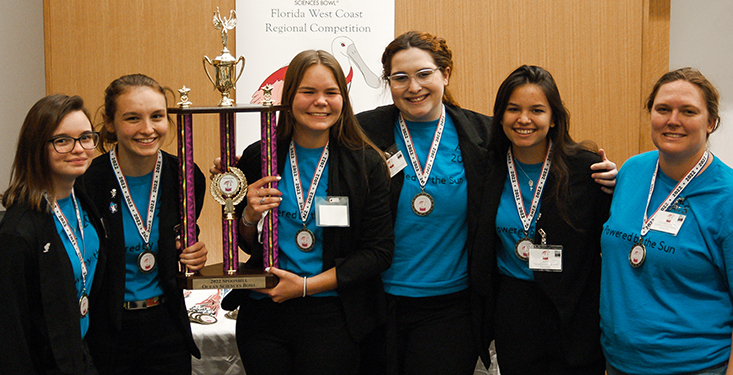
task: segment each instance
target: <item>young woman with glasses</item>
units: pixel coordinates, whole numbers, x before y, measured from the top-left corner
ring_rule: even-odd
[[[105,293],[103,318],[93,325],[90,334],[92,352],[100,372],[118,374],[191,374],[191,355],[201,357],[193,338],[182,292],[177,286],[175,278],[179,270],[179,261],[194,271],[205,266],[207,250],[202,241],[182,250],[178,249],[176,225],[180,222],[178,175],[179,162],[176,157],[160,150],[170,128],[165,91],[155,80],[139,73],[120,77],[106,88],[101,131],[102,151],[108,152],[96,158],[83,178],[84,185],[97,208],[107,220],[110,239],[109,261],[103,286]],[[197,167],[195,173],[196,209],[199,214],[203,204],[205,179]]]
[[[15,374],[97,374],[90,356],[86,339],[91,317],[100,313],[100,274],[105,262],[105,235],[102,223],[93,204],[76,184],[77,180],[89,167],[100,136],[94,132],[81,98],[77,96],[53,95],[39,100],[28,113],[21,129],[9,186],[1,198],[7,211],[0,226],[0,293],[3,299],[3,313],[0,322],[0,361],[3,372]]]
[[[387,373],[414,374],[434,373],[449,374],[473,374],[479,353],[488,366],[488,344],[478,347],[478,336],[491,337],[490,326],[472,318],[469,286],[484,306],[473,303],[475,317],[483,317],[483,310],[490,309],[492,290],[489,277],[494,272],[492,254],[480,248],[485,245],[477,240],[477,220],[482,210],[481,203],[483,176],[492,166],[488,164],[491,117],[460,108],[447,88],[454,69],[452,53],[444,39],[424,32],[411,31],[399,36],[387,46],[382,56],[383,78],[391,93],[394,104],[358,114],[357,118],[371,140],[387,154],[392,179],[391,188],[392,217],[395,222],[395,253],[391,268],[382,274],[388,299],[389,314],[386,329],[386,346],[381,353],[372,353],[373,358],[386,358]],[[596,176],[608,179],[612,186],[616,166],[608,162],[598,165],[599,169],[611,169],[612,173]],[[379,347],[380,338],[375,336],[375,347]]]

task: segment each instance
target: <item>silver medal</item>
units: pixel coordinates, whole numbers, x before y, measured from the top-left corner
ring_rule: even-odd
[[[82,293],[82,294],[79,300],[80,315],[82,319],[83,318],[87,316],[89,309],[89,299],[86,293]]]
[[[313,248],[315,244],[315,234],[306,228],[301,228],[296,234],[296,244],[299,250],[306,252],[310,252]]]
[[[646,255],[646,251],[645,246],[641,243],[636,243],[632,248],[629,255],[629,262],[631,266],[635,268],[640,267],[644,263]]]
[[[515,253],[521,260],[528,261],[529,257],[530,249],[533,244],[533,240],[528,237],[522,237],[515,245]]]
[[[138,259],[138,267],[141,272],[146,273],[150,273],[155,269],[156,265],[156,257],[154,253],[150,250],[146,250],[139,254]]]
[[[422,192],[414,196],[412,200],[412,209],[415,214],[419,216],[425,216],[429,215],[432,211],[434,207],[434,201],[432,197],[428,193]]]

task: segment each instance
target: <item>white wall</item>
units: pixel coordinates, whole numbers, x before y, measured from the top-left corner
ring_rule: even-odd
[[[720,91],[721,97],[720,109],[721,123],[720,128],[709,138],[710,150],[728,165],[733,166],[733,92],[733,71],[730,67],[733,61],[733,0],[671,0],[670,31],[670,70],[690,65],[700,70]]]
[[[18,134],[26,113],[35,102],[45,95],[44,43],[43,18],[43,0],[0,0],[0,60],[0,193],[4,192],[9,183],[11,168],[15,152]]]

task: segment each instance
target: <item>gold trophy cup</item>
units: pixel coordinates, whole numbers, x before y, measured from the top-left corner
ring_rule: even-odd
[[[227,47],[227,37],[228,31],[234,29],[237,23],[236,14],[235,10],[230,10],[230,18],[221,18],[218,6],[213,18],[213,24],[216,29],[221,31],[223,48],[220,55],[215,58],[213,62],[205,55],[202,62],[207,76],[217,90],[221,92],[222,98],[218,105],[221,106],[233,106],[235,101],[229,97],[229,90],[234,89],[237,82],[243,72],[245,62],[244,55],[237,58],[231,55]],[[206,64],[213,65],[215,72],[215,79],[211,76]],[[242,64],[237,75],[237,66],[241,60]]]

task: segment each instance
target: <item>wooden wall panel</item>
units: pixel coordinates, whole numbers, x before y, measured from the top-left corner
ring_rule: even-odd
[[[454,54],[455,70],[449,87],[463,107],[490,114],[497,88],[510,72],[522,64],[539,65],[549,70],[555,77],[566,105],[571,113],[571,133],[576,140],[591,139],[607,150],[611,158],[620,164],[634,154],[650,149],[648,130],[648,118],[644,117],[640,93],[648,91],[649,80],[653,81],[667,69],[669,51],[669,0],[624,0],[602,1],[558,0],[509,0],[501,1],[467,0],[460,2],[425,2],[417,0],[397,1],[396,8],[396,34],[411,30],[425,31],[445,37]]]
[[[121,0],[91,1],[81,0],[44,0],[47,93],[77,94],[83,97],[93,115],[103,103],[103,91],[111,81],[125,74],[142,73],[150,76],[174,91],[176,98],[169,98],[169,105],[178,102],[178,89],[185,85],[192,88],[189,98],[195,105],[216,105],[220,96],[204,73],[202,65],[203,54],[212,59],[222,50],[220,34],[212,25],[213,12],[218,5],[223,16],[228,16],[229,10],[235,8],[235,0],[214,1],[210,0],[171,0],[167,1]],[[195,160],[208,179],[208,170],[212,160],[219,154],[218,115],[197,115],[194,124]],[[221,261],[221,207],[209,194],[207,189],[203,215],[198,221],[201,231],[200,239],[206,243],[209,250],[209,263]],[[168,143],[164,149],[174,155],[177,151],[174,126],[171,131]],[[235,35],[230,33],[228,43],[229,50],[235,55]]]
[[[649,139],[648,116],[643,109],[643,100],[655,80],[667,70],[669,50],[669,0],[474,0],[431,2],[419,0],[396,0],[395,21],[396,35],[412,29],[430,32],[445,37],[454,53],[455,70],[449,87],[463,107],[491,115],[497,87],[509,73],[523,63],[544,66],[554,75],[571,116],[571,133],[576,140],[592,139],[607,150],[612,160],[620,164],[632,155],[654,148]],[[113,79],[128,73],[145,73],[175,90],[184,85],[193,88],[189,98],[198,106],[218,102],[218,95],[202,71],[201,57],[205,54],[213,59],[221,49],[219,34],[211,25],[212,12],[218,5],[224,15],[235,6],[235,0],[172,0],[163,2],[139,0],[107,0],[91,2],[82,0],[44,0],[47,91],[82,95],[93,112],[102,104],[103,90]],[[201,115],[195,121],[195,159],[206,174],[211,160],[218,154],[217,116]],[[207,194],[203,217],[199,221],[202,231],[201,237],[210,250],[210,262],[221,262],[220,206]],[[236,56],[234,33],[229,36],[229,47]],[[175,152],[175,142],[172,138],[168,151]]]

